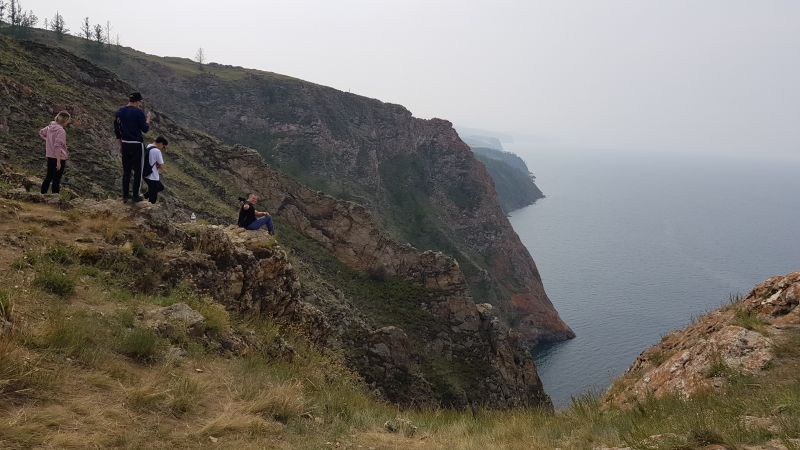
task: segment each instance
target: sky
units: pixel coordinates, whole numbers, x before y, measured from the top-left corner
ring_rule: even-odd
[[[192,57],[201,46],[209,61],[273,71],[405,106],[417,116],[446,118],[459,126],[498,131],[543,148],[616,149],[621,151],[719,154],[799,158],[800,142],[800,0],[460,0],[299,0],[153,1],[23,0],[23,6],[44,19],[60,9],[72,31],[77,31],[84,16],[103,24],[109,21],[123,44],[155,55]]]

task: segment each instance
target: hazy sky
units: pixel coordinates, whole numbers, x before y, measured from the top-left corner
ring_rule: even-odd
[[[94,23],[110,20],[122,43],[153,54],[192,57],[201,45],[211,61],[270,70],[406,106],[418,117],[443,117],[459,125],[537,137],[543,145],[637,150],[797,156],[800,146],[800,0],[497,0],[493,1],[403,0],[168,1],[140,0],[133,2],[73,0],[23,0],[23,4],[44,19],[60,8],[72,31],[77,31],[81,18],[88,15]]]

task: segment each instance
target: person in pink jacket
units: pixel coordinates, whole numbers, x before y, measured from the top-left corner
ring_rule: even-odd
[[[47,126],[40,130],[39,135],[45,140],[46,146],[47,170],[46,176],[41,187],[41,194],[47,194],[52,182],[52,193],[55,194],[59,193],[61,179],[63,175],[69,155],[66,142],[66,132],[65,128],[71,123],[71,117],[69,113],[65,111],[61,111],[56,116],[52,122]]]

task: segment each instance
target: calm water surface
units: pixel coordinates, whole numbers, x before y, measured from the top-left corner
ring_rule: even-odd
[[[644,349],[658,341],[666,332],[684,326],[692,317],[719,306],[732,294],[745,293],[764,278],[800,269],[800,163],[678,156],[643,157],[527,152],[520,146],[507,147],[525,158],[547,198],[511,214],[511,222],[535,259],[550,297],[563,318],[579,336],[571,341],[536,350],[535,358],[546,389],[558,406],[565,406],[572,396],[590,390],[605,390],[612,379],[623,372]]]

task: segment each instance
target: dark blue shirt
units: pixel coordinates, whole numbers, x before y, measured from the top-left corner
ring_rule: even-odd
[[[116,137],[124,141],[143,142],[143,133],[149,132],[149,126],[146,121],[146,117],[143,111],[139,108],[131,106],[124,106],[118,110],[115,116],[114,127]]]

